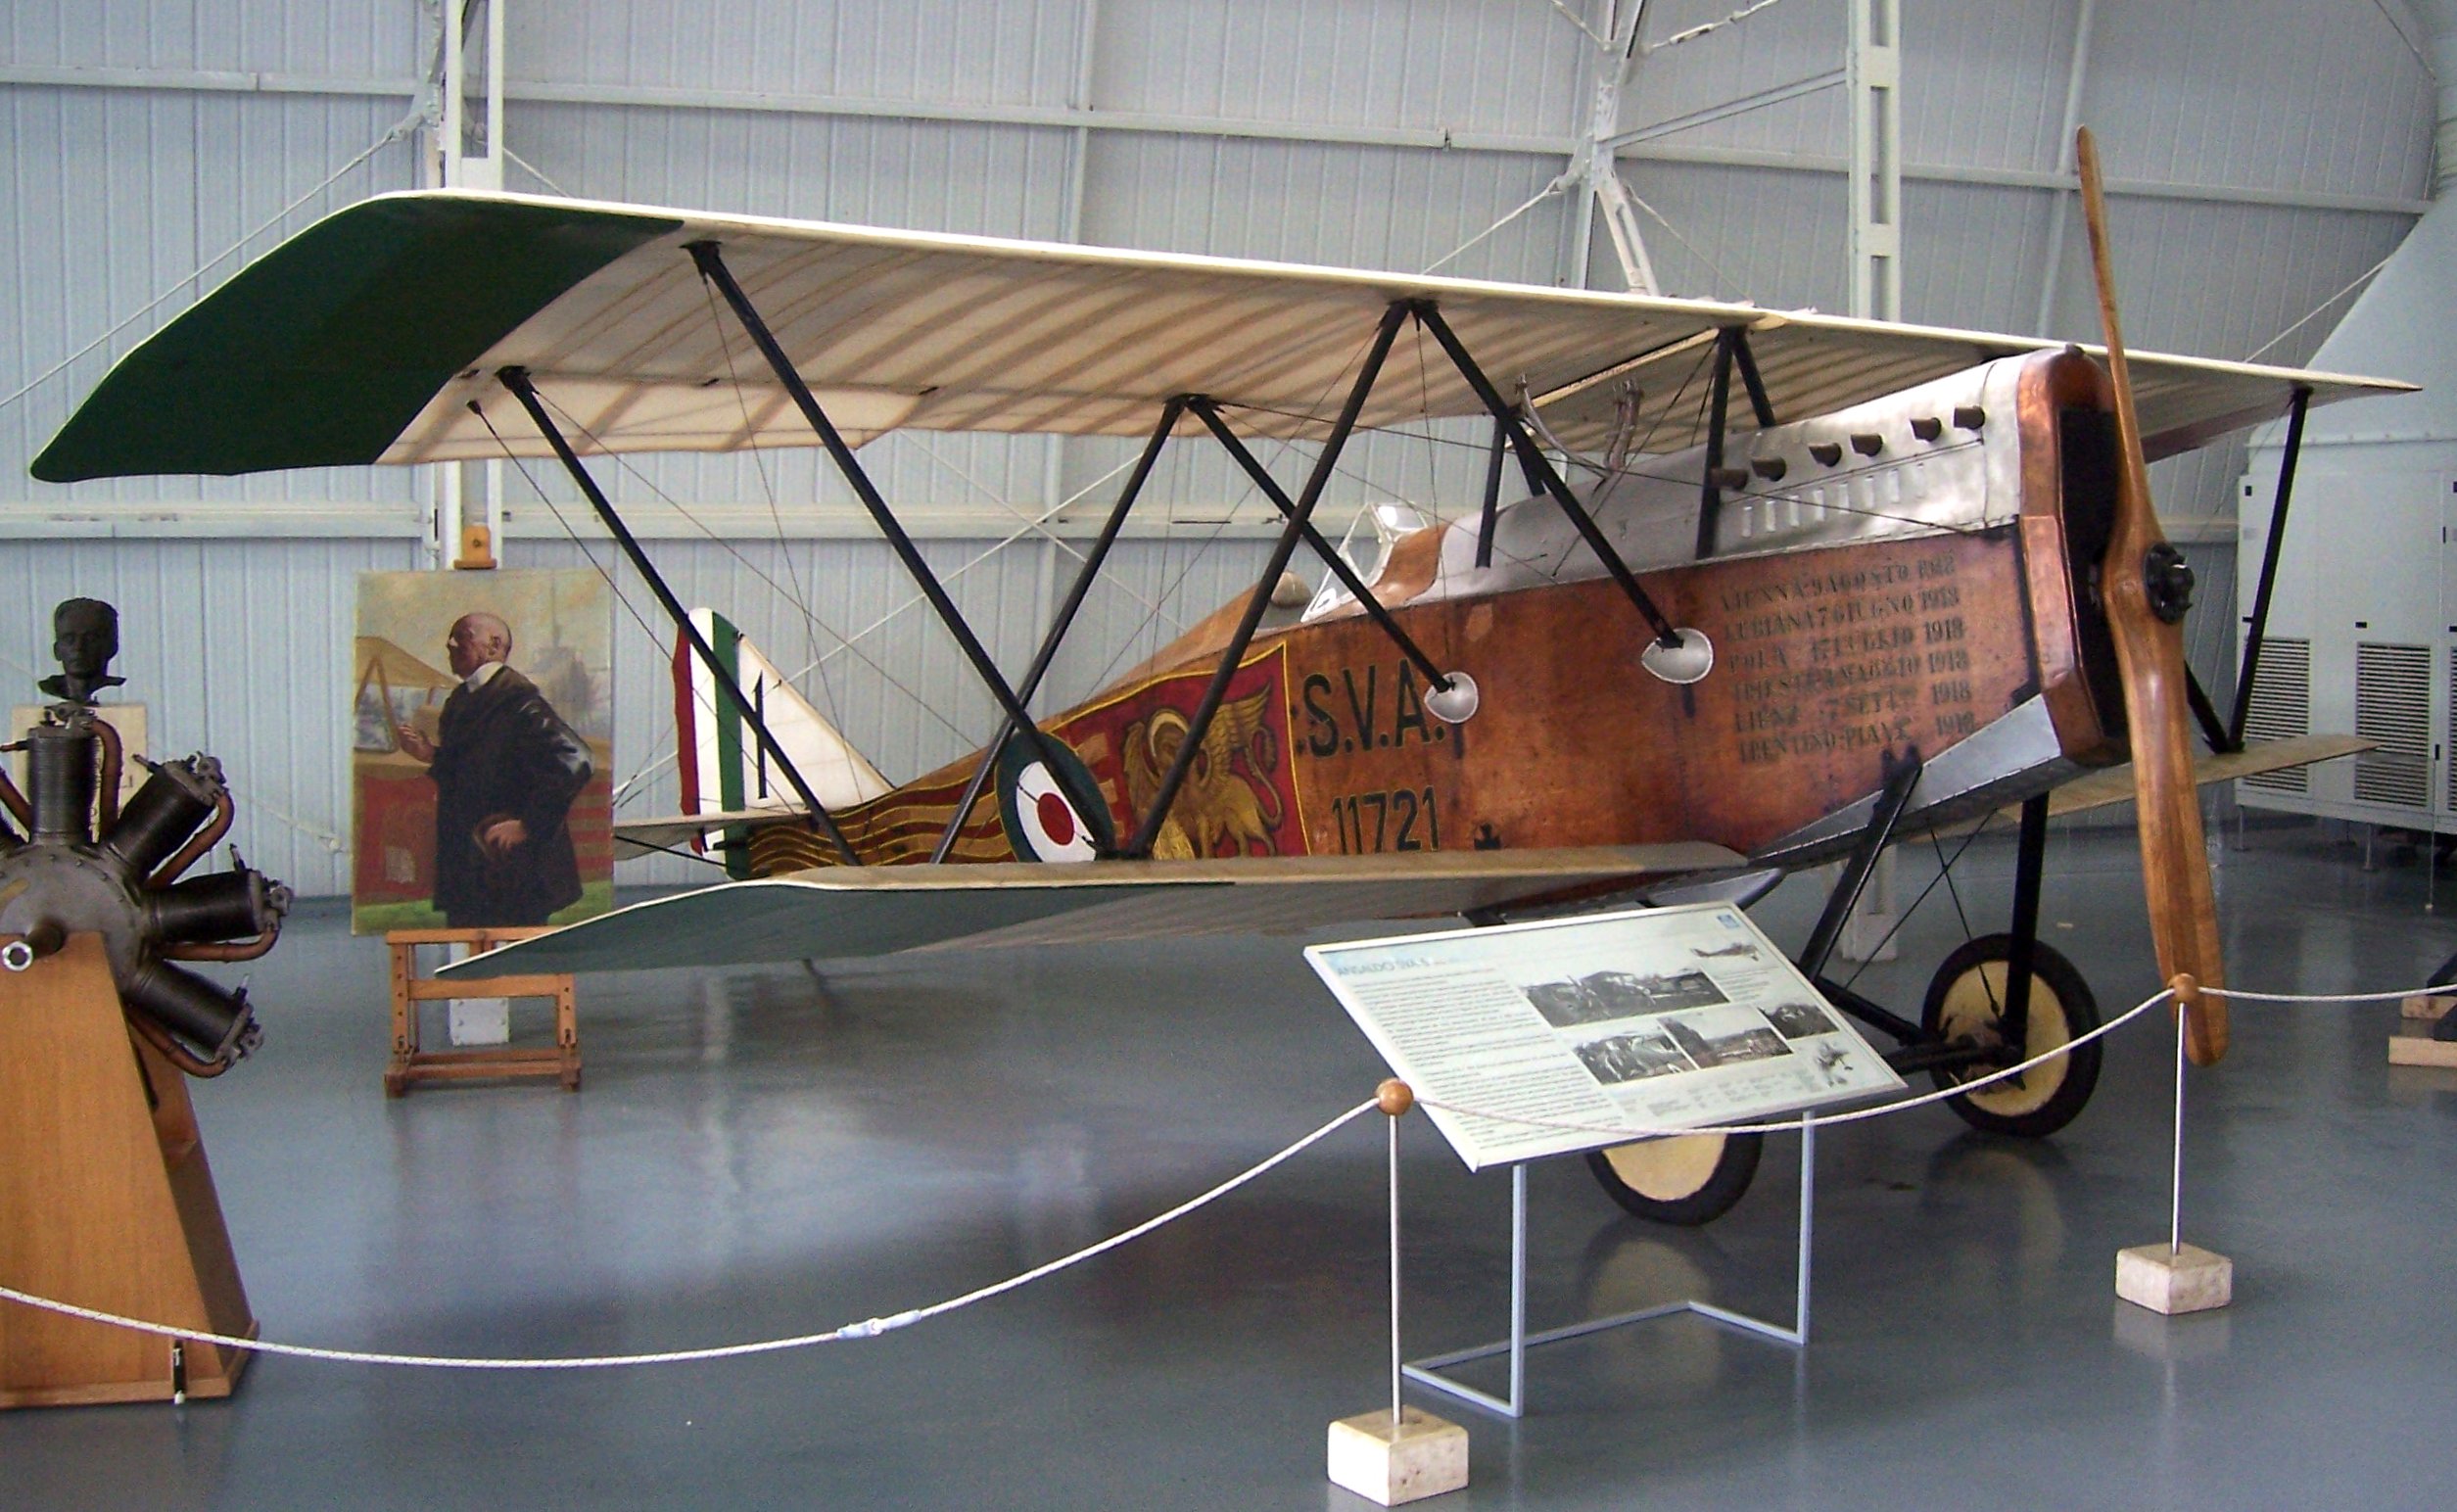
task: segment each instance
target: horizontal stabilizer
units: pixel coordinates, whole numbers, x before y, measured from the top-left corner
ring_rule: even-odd
[[[753,809],[718,809],[698,813],[616,822],[613,827],[615,860],[622,861],[685,849],[705,835],[733,826],[776,825],[781,816],[776,807]]]
[[[642,903],[447,967],[453,976],[642,969],[873,956],[936,946],[1064,943],[1303,928],[1348,921],[1441,916],[1528,901],[1556,893],[1742,866],[1742,857],[1718,845],[1677,844],[1545,850],[1425,852],[1374,856],[1252,857],[1182,862],[1104,861],[1062,867],[1023,863],[834,869],[728,884]]]

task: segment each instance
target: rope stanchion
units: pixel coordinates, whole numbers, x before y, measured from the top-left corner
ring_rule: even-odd
[[[1380,1106],[1370,1098],[1272,1156],[1204,1193],[1117,1234],[1008,1279],[927,1306],[846,1324],[826,1332],[701,1348],[603,1356],[532,1358],[427,1355],[327,1348],[226,1336],[134,1318],[40,1297],[0,1284],[0,1299],[49,1312],[189,1343],[208,1343],[235,1349],[337,1363],[483,1371],[558,1371],[703,1362],[791,1350],[830,1343],[877,1337],[1011,1292],[1120,1247],[1191,1213],[1263,1176]]]
[[[2179,1000],[2175,1023],[2174,1111],[2171,1179],[2171,1220],[2169,1252],[2172,1257],[2181,1253],[2181,1186],[2183,1175],[2184,1108],[2190,1005]]]
[[[1388,1116],[1387,1178],[1389,1200],[1390,1252],[1390,1312],[1391,1316],[1390,1364],[1391,1422],[1395,1426],[1402,1421],[1403,1364],[1401,1343],[1401,1205],[1400,1202],[1398,1121],[1416,1103],[1412,1088],[1404,1081],[1393,1077],[1379,1085],[1374,1106]]]

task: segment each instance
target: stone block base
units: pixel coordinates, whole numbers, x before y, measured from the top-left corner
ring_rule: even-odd
[[[2120,1299],[2156,1312],[2171,1315],[2227,1307],[2232,1299],[2232,1263],[2229,1258],[2188,1244],[2172,1254],[2164,1243],[2122,1250],[2117,1256],[2116,1289]]]
[[[1386,1409],[1331,1423],[1328,1438],[1328,1471],[1331,1482],[1387,1507],[1406,1503],[1463,1488],[1468,1483],[1468,1436],[1463,1428],[1416,1408],[1406,1407],[1394,1432],[1391,1413]]]

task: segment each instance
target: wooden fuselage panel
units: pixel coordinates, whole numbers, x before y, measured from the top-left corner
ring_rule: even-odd
[[[1717,650],[1711,675],[1689,687],[1666,684],[1644,670],[1645,623],[1610,581],[1597,577],[1451,596],[1438,583],[1445,526],[1397,541],[1375,591],[1435,663],[1477,681],[1482,705],[1464,725],[1446,725],[1425,708],[1428,681],[1358,609],[1265,634],[1250,647],[1152,850],[1159,859],[1706,841],[1750,853],[1876,792],[1892,760],[1937,757],[2036,696],[2044,701],[2061,757],[2088,763],[2120,758],[2122,720],[2096,616],[2077,595],[2067,560],[2076,542],[2087,553],[2105,501],[2104,438],[2067,422],[2106,408],[2104,372],[2070,352],[2022,359],[2012,416],[2018,450],[2018,508],[2000,523],[1726,557],[1639,574],[1673,622],[1704,631]],[[1241,605],[1229,604],[1115,687],[1047,723],[1098,785],[1121,842],[1136,833],[1185,737]],[[975,755],[837,817],[866,863],[926,861],[979,758]],[[1004,772],[965,814],[951,859],[1013,860],[1018,783]],[[766,874],[836,860],[806,827],[778,825],[752,835],[755,869]]]
[[[1423,710],[1424,680],[1363,617],[1294,628],[1278,639],[1287,647],[1292,765],[1314,853],[1488,845],[1527,847],[1702,839],[1747,851],[1874,791],[1888,758],[1935,755],[2040,690],[2016,534],[2008,530],[1869,543],[1699,565],[1641,578],[1674,621],[1705,631],[1718,650],[1713,675],[1687,688],[1661,682],[1641,667],[1645,623],[1608,580],[1411,606],[1397,616],[1438,664],[1475,677],[1483,706],[1463,727],[1446,727]]]

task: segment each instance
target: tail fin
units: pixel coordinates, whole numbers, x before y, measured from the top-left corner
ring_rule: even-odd
[[[729,696],[720,691],[709,668],[684,638],[678,638],[673,663],[682,809],[686,814],[762,810],[800,813],[803,805]],[[716,652],[717,658],[821,803],[832,812],[883,795],[892,785],[828,724],[736,627],[719,613],[703,608],[691,611],[690,621]],[[730,871],[747,868],[747,854],[737,850],[727,853]],[[697,844],[703,850],[723,837],[723,830],[709,830]]]

